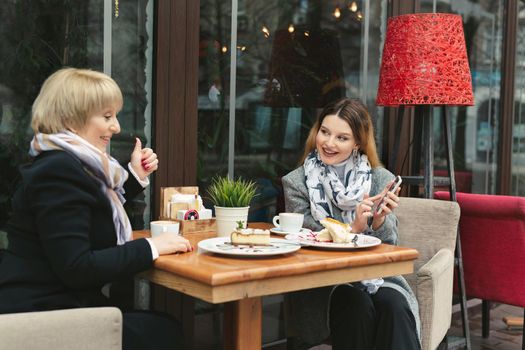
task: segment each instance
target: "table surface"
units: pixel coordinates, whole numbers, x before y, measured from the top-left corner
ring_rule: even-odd
[[[155,261],[153,269],[143,273],[143,277],[151,281],[212,303],[218,303],[303,289],[331,285],[365,279],[410,273],[413,271],[413,261],[419,256],[416,249],[382,244],[371,248],[343,251],[323,250],[304,247],[294,253],[263,257],[237,257],[203,252],[196,249],[192,252],[161,256]],[[134,238],[149,237],[149,231],[134,231]],[[197,248],[197,239],[193,241],[191,234],[186,236]],[[254,227],[264,227],[270,224],[261,224]]]

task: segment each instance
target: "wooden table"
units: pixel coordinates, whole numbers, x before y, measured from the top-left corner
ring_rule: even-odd
[[[154,268],[139,276],[155,283],[211,303],[225,303],[225,331],[224,340],[226,349],[260,349],[262,338],[262,304],[261,297],[276,294],[373,278],[412,273],[414,260],[419,256],[415,249],[382,244],[378,246],[361,250],[341,251],[333,251],[303,248],[294,253],[260,258],[238,258],[196,251],[189,253],[161,256],[155,261]],[[134,237],[150,236],[148,231],[135,231]],[[196,248],[198,242],[189,235],[188,238]],[[229,325],[231,323],[231,331],[227,331]]]

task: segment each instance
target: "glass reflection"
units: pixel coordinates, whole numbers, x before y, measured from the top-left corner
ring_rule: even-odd
[[[112,22],[113,30],[113,47],[109,49],[113,55],[113,76],[122,89],[125,102],[123,109],[119,114],[122,133],[113,139],[110,150],[113,156],[123,163],[127,163],[133,144],[134,135],[141,137],[145,145],[150,136],[150,131],[146,128],[146,121],[150,122],[150,104],[151,80],[146,79],[151,69],[151,33],[153,1],[143,0],[120,2],[118,17],[104,18],[104,1],[98,0],[77,2],[65,1],[5,1],[0,3],[0,54],[2,61],[0,68],[0,107],[2,112],[0,122],[0,194],[0,233],[10,213],[10,199],[16,187],[19,165],[26,162],[29,142],[33,134],[30,127],[31,107],[43,81],[52,73],[63,66],[103,70],[104,40],[104,20]],[[146,197],[133,202],[129,213],[134,228],[143,228]],[[145,217],[149,222],[149,211]]]
[[[386,18],[386,1],[368,3],[364,1],[334,1],[308,0],[270,1],[239,0],[237,17],[236,66],[231,67],[230,52],[230,1],[201,1],[200,55],[199,70],[199,155],[198,185],[206,189],[212,176],[218,173],[227,174],[228,148],[230,68],[236,70],[234,175],[257,180],[262,191],[250,208],[250,220],[267,221],[277,212],[284,210],[280,177],[296,167],[308,132],[320,108],[330,101],[342,96],[358,97],[366,100],[374,116],[378,114],[375,102],[382,32]],[[375,129],[381,135],[381,123]]]
[[[521,0],[518,4],[518,26],[516,48],[516,55],[515,94],[515,107],[513,123],[512,162],[512,170],[511,195],[520,196],[525,196],[525,63],[525,2]]]
[[[464,6],[461,2],[441,1],[425,1],[421,3],[421,12],[432,12],[455,13],[461,15],[463,19],[465,38],[472,76],[475,105],[471,107],[457,107],[449,108],[451,119],[451,125],[457,190],[461,192],[484,193],[496,193],[497,177],[496,167],[499,143],[498,138],[500,121],[502,117],[499,110],[499,103],[501,72],[502,36],[503,25],[502,23],[503,1],[479,0],[470,2],[472,6]],[[436,175],[441,175],[445,173],[446,165],[444,142],[437,142],[435,158]],[[442,122],[437,108],[434,127],[435,135],[442,135]]]

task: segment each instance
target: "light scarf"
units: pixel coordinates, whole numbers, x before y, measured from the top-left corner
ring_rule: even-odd
[[[69,131],[52,134],[37,133],[31,141],[29,154],[34,157],[46,151],[58,150],[62,150],[72,155],[79,160],[88,174],[99,183],[101,191],[107,196],[111,205],[112,213],[112,217],[117,236],[117,244],[121,245],[130,240],[132,235],[131,224],[123,206],[125,202],[123,186],[128,177],[128,172],[120,165],[116,159],[101,151],[79,136]]]
[[[371,188],[371,167],[365,154],[356,153],[358,155],[349,157],[344,163],[344,184],[341,180],[333,166],[327,165],[322,162],[316,149],[307,156],[304,165],[307,186],[310,200],[312,216],[318,221],[328,217],[333,218],[333,204],[341,210],[344,223],[352,223],[355,218],[355,211],[358,204],[364,199],[364,195],[369,193]],[[363,280],[356,287],[365,291],[370,294],[375,294],[385,281],[381,278],[375,279]],[[330,298],[335,288],[335,286],[331,293]]]
[[[363,199],[365,194],[369,194],[371,187],[371,167],[365,154],[358,153],[355,157],[351,156],[345,163],[343,182],[339,177],[336,170],[332,166],[324,164],[321,160],[317,150],[313,150],[307,157],[303,166],[305,171],[306,181],[310,201],[311,213],[314,219],[319,221],[327,217],[333,218],[333,206],[337,207],[341,210],[344,223],[350,223],[354,220],[356,207]]]

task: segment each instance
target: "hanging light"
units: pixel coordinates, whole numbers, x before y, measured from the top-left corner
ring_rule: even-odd
[[[229,50],[228,49],[227,46],[223,46],[221,49],[222,52],[225,53]]]
[[[357,5],[356,1],[352,1],[351,4],[348,5],[348,9],[353,12],[356,12],[358,8]]]
[[[309,31],[305,31],[304,34],[305,37],[309,37],[310,35]]]
[[[266,38],[269,38],[270,34],[270,33],[269,29],[265,26],[263,25],[261,30]]]
[[[334,11],[333,14],[333,16],[337,19],[339,19],[341,16],[341,12],[339,7],[337,6]]]
[[[358,20],[362,20],[363,16],[362,12],[360,11],[359,10],[356,14]]]
[[[294,24],[290,24],[288,28],[288,32],[291,33],[293,33],[295,29],[293,25]]]

